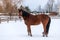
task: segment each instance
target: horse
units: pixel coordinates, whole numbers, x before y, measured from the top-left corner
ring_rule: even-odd
[[[43,25],[44,32],[42,33],[43,35],[41,36],[46,37],[44,36],[48,37],[49,27],[50,27],[51,19],[48,15],[45,14],[33,15],[22,9],[18,9],[19,14],[19,18],[21,18],[22,17],[26,26],[27,26],[27,31],[29,36],[32,36],[31,29],[31,27],[29,26],[33,25],[37,25],[42,23]]]

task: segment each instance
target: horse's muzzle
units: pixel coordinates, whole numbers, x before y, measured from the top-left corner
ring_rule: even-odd
[[[22,18],[23,17],[19,16],[19,19],[22,20]]]
[[[20,19],[21,19],[20,15],[19,18]]]

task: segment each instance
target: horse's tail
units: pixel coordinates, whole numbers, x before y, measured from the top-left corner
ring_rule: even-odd
[[[49,16],[49,20],[48,23],[46,27],[46,33],[50,32],[49,31],[50,24],[51,22],[51,18]]]

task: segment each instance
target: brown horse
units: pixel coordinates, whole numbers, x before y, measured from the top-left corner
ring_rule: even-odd
[[[49,28],[51,20],[49,16],[44,14],[37,15],[33,15],[21,9],[17,10],[19,11],[19,18],[23,17],[21,18],[23,18],[25,23],[27,27],[28,35],[31,36],[32,36],[31,30],[30,26],[33,25],[37,25],[41,23],[43,24],[43,30],[44,28],[43,37],[46,36],[47,38],[48,34]]]

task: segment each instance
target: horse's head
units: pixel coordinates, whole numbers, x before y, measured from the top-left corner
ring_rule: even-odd
[[[18,9],[19,13],[19,18],[24,17],[28,17],[30,14],[26,11],[22,9]]]
[[[23,9],[22,11],[22,9],[18,9],[19,13],[19,18],[21,18],[22,14]]]

